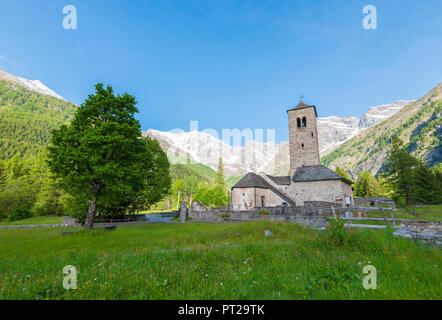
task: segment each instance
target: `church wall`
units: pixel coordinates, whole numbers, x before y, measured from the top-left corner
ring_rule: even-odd
[[[232,191],[232,201],[233,209],[236,210],[248,210],[254,207],[255,207],[255,188],[234,188]]]
[[[248,210],[252,208],[259,207],[263,207],[262,198],[264,196],[264,206],[267,207],[280,206],[285,201],[270,190],[261,188],[234,188],[232,191],[232,204],[234,210]]]
[[[347,196],[352,197],[351,187],[344,183],[340,180],[327,180],[325,181],[320,181],[302,182],[292,183],[289,188],[289,194],[295,201],[297,206],[303,206],[305,201],[324,201],[329,202],[336,203],[341,206],[345,206],[345,197]]]

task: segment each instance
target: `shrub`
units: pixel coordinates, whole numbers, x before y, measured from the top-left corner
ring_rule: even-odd
[[[262,216],[268,216],[270,214],[269,211],[265,210],[260,210],[258,213]]]
[[[328,237],[334,244],[341,245],[346,241],[347,236],[346,232],[344,228],[344,222],[342,219],[338,218],[339,219],[332,219],[329,221],[328,228]]]
[[[9,221],[14,221],[28,218],[32,217],[32,215],[29,209],[23,206],[20,206],[13,208],[8,218]]]
[[[231,215],[226,213],[221,216],[225,219],[231,217],[229,216]]]

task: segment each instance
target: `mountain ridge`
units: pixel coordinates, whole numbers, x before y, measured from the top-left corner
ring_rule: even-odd
[[[8,73],[1,68],[0,69],[0,80],[1,80],[17,84],[29,90],[36,92],[40,94],[51,96],[61,100],[67,101],[64,98],[53,91],[46,86],[39,80],[31,80],[16,76],[12,75],[13,74]]]

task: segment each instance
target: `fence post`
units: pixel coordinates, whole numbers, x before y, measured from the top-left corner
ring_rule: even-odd
[[[389,225],[388,221],[387,219],[383,208],[381,203],[377,204],[379,205],[379,208],[382,214],[385,221],[387,228]]]
[[[334,219],[337,220],[337,219],[334,206],[332,204],[331,208]]]
[[[394,222],[396,221],[395,220],[392,208],[389,208],[390,213],[392,220],[393,218],[392,225],[394,226],[398,224]]]

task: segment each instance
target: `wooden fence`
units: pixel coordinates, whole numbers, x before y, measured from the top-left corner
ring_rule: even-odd
[[[368,207],[336,207],[332,206],[330,210],[331,210],[332,216],[326,217],[329,219],[337,219],[336,211],[342,211],[349,212],[350,215],[343,217],[339,217],[343,220],[347,220],[350,224],[345,226],[352,227],[373,228],[371,229],[378,228],[385,228],[388,226],[396,227],[394,222],[411,221],[413,220],[399,219],[395,219],[394,215],[394,211],[399,211],[398,209],[388,208],[383,208],[382,205],[379,205],[378,208]],[[381,211],[383,218],[359,217],[352,217],[351,214],[351,211],[365,212],[376,211]],[[356,221],[381,221],[385,222],[385,226],[375,225],[356,224],[352,224]],[[389,211],[391,218],[387,218],[385,211]]]

